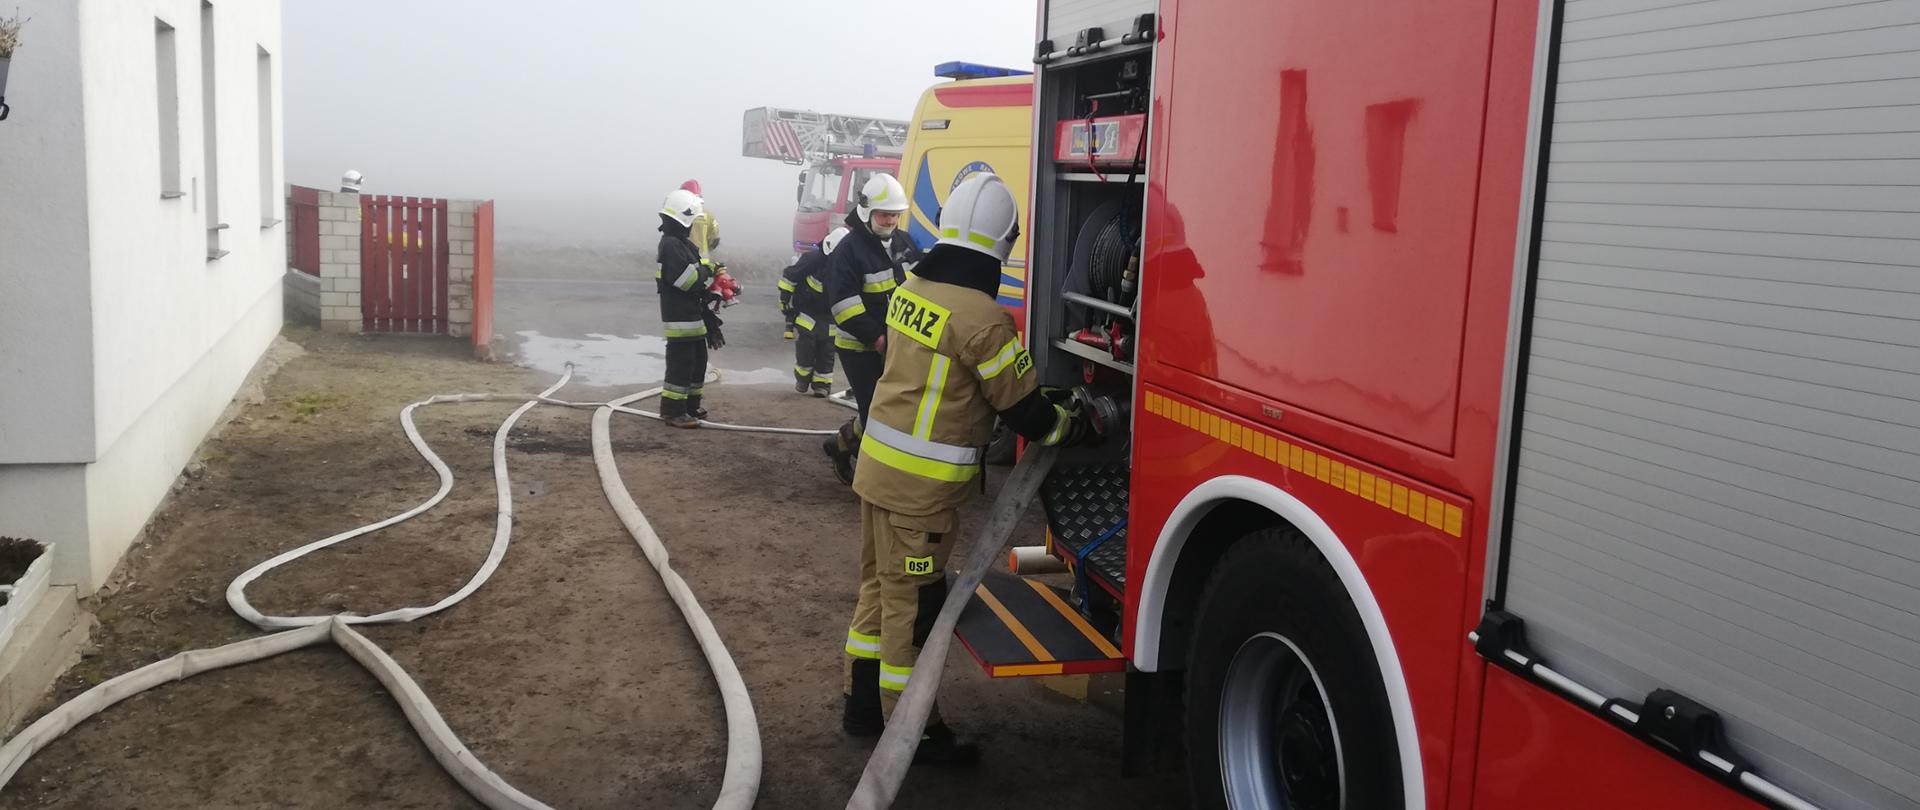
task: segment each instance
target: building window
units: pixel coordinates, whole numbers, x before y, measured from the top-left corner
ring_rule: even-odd
[[[257,93],[259,193],[261,228],[269,228],[280,223],[281,198],[276,181],[276,164],[274,158],[274,87],[272,75],[272,56],[262,47],[257,50]]]
[[[180,149],[179,94],[175,29],[164,21],[155,19],[156,88],[161,197],[169,199],[184,196],[181,180]]]
[[[209,260],[217,259],[227,254],[220,246],[220,232],[227,227],[220,219],[219,212],[217,92],[216,94],[216,37],[213,5],[203,0],[201,7],[201,52],[202,86],[204,208],[207,231],[207,256]]]

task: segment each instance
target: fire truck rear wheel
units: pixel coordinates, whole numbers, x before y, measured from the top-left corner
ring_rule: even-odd
[[[1337,810],[1341,808],[1394,808],[1402,805],[1401,773],[1390,710],[1364,626],[1337,575],[1303,535],[1291,529],[1267,529],[1240,538],[1217,563],[1196,616],[1187,680],[1187,748],[1189,779],[1196,809]]]

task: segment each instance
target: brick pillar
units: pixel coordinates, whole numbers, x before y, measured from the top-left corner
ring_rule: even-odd
[[[474,200],[450,200],[448,206],[449,272],[448,312],[449,334],[455,337],[470,337],[472,328],[474,303],[473,284],[475,261],[475,229],[474,214],[479,202]]]
[[[361,221],[360,195],[351,193],[321,192],[320,197],[320,238],[321,244],[320,287],[321,326],[326,331],[357,333],[362,332],[361,297]]]

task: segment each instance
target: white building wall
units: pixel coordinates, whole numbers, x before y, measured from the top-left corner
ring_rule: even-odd
[[[13,113],[0,127],[0,465],[32,463],[76,463],[91,459],[93,452],[91,319],[89,306],[87,192],[84,146],[85,130],[81,99],[80,26],[77,5],[59,0],[14,0],[32,20],[11,63],[9,91]],[[0,511],[0,533],[6,532],[5,511]],[[5,493],[0,490],[0,510],[6,510]]]
[[[219,194],[222,257],[209,260],[205,208],[210,196],[203,148],[202,0],[15,0],[34,21],[26,48],[59,26],[41,26],[46,19],[70,19],[74,46],[59,54],[72,86],[60,95],[35,89],[34,98],[65,97],[72,105],[63,143],[43,142],[22,150],[11,137],[0,149],[0,160],[78,165],[82,170],[38,175],[33,186],[15,186],[11,167],[0,161],[1,268],[8,303],[19,293],[58,304],[28,317],[25,329],[0,325],[0,374],[53,380],[55,388],[16,426],[10,401],[0,398],[0,461],[43,460],[66,464],[0,467],[0,534],[25,534],[58,543],[54,578],[89,593],[107,577],[281,326],[280,277],[287,263],[281,183],[280,23],[278,0],[213,0]],[[157,18],[173,27],[178,91],[179,198],[163,198],[155,31]],[[271,55],[272,143],[260,145],[259,53]],[[59,510],[15,508],[26,498],[57,496]],[[12,231],[66,235],[24,243],[6,237]],[[66,444],[19,436],[21,426],[66,439]],[[10,95],[19,98],[25,78],[17,57]],[[47,197],[72,200],[62,208],[45,205]],[[46,458],[23,458],[22,445]],[[23,120],[18,103],[8,127]],[[276,176],[262,183],[263,162]],[[45,268],[25,277],[18,268]]]
[[[201,76],[201,0],[85,0],[81,4],[91,230],[96,452],[104,455],[151,406],[207,357],[264,295],[276,295],[286,261],[284,224],[262,228],[263,220],[283,220],[278,182],[269,208],[261,206],[258,151],[257,54],[263,46],[278,63],[280,37],[278,3],[267,0],[215,0],[219,220],[230,226],[219,235],[226,257],[208,261],[204,208],[209,200],[203,142]],[[160,198],[160,146],[154,84],[154,19],[166,20],[176,30],[180,99],[182,198]],[[231,374],[236,388],[252,359]]]

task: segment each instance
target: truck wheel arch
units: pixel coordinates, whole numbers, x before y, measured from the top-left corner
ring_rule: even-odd
[[[1184,549],[1205,520],[1222,506],[1249,504],[1271,513],[1277,521],[1290,524],[1307,537],[1339,577],[1362,620],[1379,667],[1394,725],[1407,809],[1425,807],[1423,770],[1408,686],[1383,613],[1355,559],[1326,522],[1302,502],[1272,484],[1242,476],[1222,476],[1208,480],[1189,492],[1180,502],[1162,528],[1139,586],[1139,603],[1133,630],[1132,664],[1140,670],[1150,672],[1180,668],[1181,662],[1163,659],[1164,623],[1169,609],[1168,596]]]

